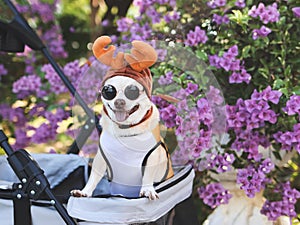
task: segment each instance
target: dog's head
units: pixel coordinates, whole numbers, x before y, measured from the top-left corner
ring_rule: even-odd
[[[114,76],[114,77],[107,79],[104,84],[101,91],[101,99],[103,103],[105,109],[110,119],[119,124],[124,125],[130,125],[139,123],[151,108],[151,102],[144,87],[138,82],[134,79],[124,76]]]
[[[146,43],[141,41],[133,41],[130,53],[119,52],[114,59],[113,55],[116,47],[112,45],[106,48],[107,45],[111,43],[111,39],[106,36],[101,36],[94,42],[93,49],[94,54],[99,61],[107,65],[111,66],[111,68],[105,76],[102,82],[101,89],[101,99],[103,103],[106,114],[115,122],[122,125],[131,125],[139,123],[147,114],[151,108],[152,104],[150,100],[152,88],[152,77],[148,67],[154,64],[157,59],[157,54],[153,47]]]

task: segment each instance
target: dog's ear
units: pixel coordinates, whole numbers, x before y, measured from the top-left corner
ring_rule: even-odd
[[[132,69],[138,72],[141,72],[142,70],[147,68],[151,66],[156,62],[157,58],[157,54],[154,48],[150,45],[142,41],[134,41],[133,40],[132,45],[131,53],[129,53],[125,54],[125,59]]]
[[[102,36],[98,38],[97,38],[94,43],[92,48],[93,52],[93,53],[98,60],[104,64],[110,66],[114,69],[119,69],[125,67],[124,54],[123,52],[119,52],[116,56],[115,59],[113,56],[116,49],[117,48],[113,45],[106,47],[108,45],[112,42],[110,37],[108,36]]]

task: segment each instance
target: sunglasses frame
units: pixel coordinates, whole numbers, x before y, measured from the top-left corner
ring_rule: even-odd
[[[137,99],[138,99],[142,92],[146,91],[145,90],[144,87],[141,91],[136,85],[131,84],[131,85],[126,86],[124,90],[117,90],[114,86],[109,84],[110,85],[104,85],[100,91],[100,95],[103,96],[104,99],[108,100],[112,100],[116,97],[118,93],[123,92],[126,98],[132,101],[136,100]],[[106,87],[112,87],[115,91],[115,93],[113,97],[112,98],[108,98],[103,94],[104,88],[108,88]],[[135,87],[138,91],[138,95],[136,97],[132,98],[133,97],[128,97],[128,94],[126,94],[128,90],[128,88],[130,88],[131,87]]]

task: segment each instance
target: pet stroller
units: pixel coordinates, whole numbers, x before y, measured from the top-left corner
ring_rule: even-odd
[[[110,224],[182,224],[175,221],[182,209],[173,217],[177,207],[190,207],[194,171],[192,166],[174,167],[175,176],[170,179],[156,186],[156,190],[160,195],[160,200],[152,202],[145,198],[127,198],[119,196],[111,196],[105,193],[107,182],[104,178],[98,186],[100,195],[95,198],[76,198],[70,197],[70,190],[83,188],[88,176],[89,167],[85,159],[75,154],[55,155],[36,154],[32,156],[24,149],[14,151],[8,143],[6,135],[0,129],[0,146],[5,150],[7,157],[0,157],[0,210],[1,224],[8,225],[36,225],[65,224],[72,225],[79,224],[83,225]],[[4,51],[19,52],[23,50],[25,44],[34,50],[41,51],[53,67],[63,82],[88,116],[87,121],[71,146],[68,153],[78,153],[95,127],[100,135],[101,129],[98,119],[66,77],[39,38],[24,19],[10,0],[3,0],[15,16],[9,23],[0,21],[0,50]],[[197,224],[194,214],[188,209],[190,213],[186,213],[184,224]]]

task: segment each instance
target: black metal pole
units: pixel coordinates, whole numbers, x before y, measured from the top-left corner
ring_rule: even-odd
[[[3,131],[3,130],[0,129],[0,145],[8,156],[11,156],[12,155],[14,151],[13,150],[9,144],[8,142],[8,138]]]
[[[66,223],[68,225],[77,225],[77,223],[70,217],[65,208],[56,198],[53,194],[49,187],[44,190],[44,191],[49,198],[51,203],[56,209],[60,215]]]
[[[95,123],[90,123],[92,122],[88,119],[85,123],[81,128],[81,129],[77,135],[77,136],[70,147],[69,148],[67,152],[67,154],[78,154],[80,150],[83,146],[93,131],[95,127]],[[98,130],[99,132],[99,129]]]
[[[69,216],[66,210],[63,206],[57,199],[52,192],[49,184],[48,180],[44,174],[44,172],[39,166],[36,161],[32,158],[28,152],[22,149],[14,152],[8,141],[8,139],[4,132],[0,128],[0,145],[4,150],[8,156],[8,161],[11,167],[16,175],[22,183],[22,190],[28,197],[37,200],[41,193],[45,193],[48,198],[50,202],[57,210],[60,215],[67,225],[77,225],[73,218]]]

